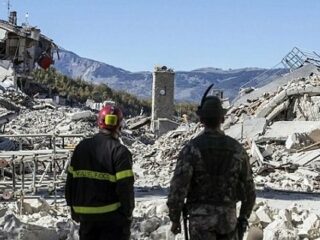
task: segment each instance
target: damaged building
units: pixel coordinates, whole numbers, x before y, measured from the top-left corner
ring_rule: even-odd
[[[30,74],[37,64],[39,66],[44,69],[49,68],[53,63],[53,55],[54,51],[57,51],[57,47],[52,40],[43,35],[40,30],[25,23],[21,26],[17,26],[17,12],[14,11],[10,13],[8,21],[0,20],[0,86],[3,88],[13,87],[27,90],[30,78]]]

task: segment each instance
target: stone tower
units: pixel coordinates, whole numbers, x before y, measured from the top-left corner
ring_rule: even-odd
[[[160,67],[156,66],[153,73],[152,99],[152,113],[151,117],[152,123],[160,118],[172,119],[174,112],[174,78],[175,74],[173,70],[169,69],[165,66]]]

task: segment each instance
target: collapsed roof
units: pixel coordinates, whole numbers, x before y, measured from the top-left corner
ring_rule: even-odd
[[[9,21],[0,20],[0,84],[7,80],[15,81],[13,79],[14,72],[18,78],[27,78],[29,74],[34,68],[36,62],[41,67],[47,69],[53,62],[53,51],[57,49],[57,45],[55,45],[51,39],[40,33],[40,29],[31,26],[27,24],[20,26],[17,25],[17,19],[16,12],[11,12],[10,14]]]

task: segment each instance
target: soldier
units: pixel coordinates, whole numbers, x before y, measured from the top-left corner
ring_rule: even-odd
[[[65,194],[67,205],[71,207],[71,211],[72,217],[75,221],[80,222],[80,231],[79,229],[80,240],[98,240],[107,239],[128,240],[130,237],[130,228],[132,213],[134,206],[134,196],[133,185],[134,181],[132,169],[132,157],[130,151],[118,140],[123,118],[121,110],[117,106],[107,105],[101,109],[98,119],[99,133],[91,138],[81,141],[76,147],[72,157],[68,172]]]
[[[256,196],[252,173],[249,163],[249,158],[246,152],[239,142],[223,133],[220,129],[220,125],[224,120],[225,111],[222,107],[221,101],[218,97],[212,96],[206,97],[212,86],[212,84],[207,90],[202,99],[201,104],[198,108],[197,113],[205,127],[204,133],[190,141],[181,151],[178,158],[177,163],[171,183],[167,204],[169,208],[169,216],[172,222],[171,231],[175,234],[181,232],[180,217],[183,207],[187,210],[189,221],[189,232],[191,240],[214,240],[218,239],[229,240],[242,238],[247,226],[247,221],[254,205]],[[236,212],[236,203],[241,200],[241,205],[240,214],[238,218]]]

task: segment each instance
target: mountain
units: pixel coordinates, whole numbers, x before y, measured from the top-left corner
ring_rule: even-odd
[[[250,68],[222,70],[222,69],[208,67],[197,69],[190,71],[177,71],[175,77],[175,100],[182,101],[198,102],[201,98],[203,93],[209,84],[214,83],[215,87],[223,90],[225,96],[234,99],[237,95],[240,87],[246,83],[250,82],[248,86],[262,86],[268,83],[288,71],[284,69],[272,69]],[[147,71],[141,72],[132,72],[97,61],[91,59],[83,58],[72,52],[64,50],[60,50],[59,55],[59,59],[55,59],[55,66],[57,70],[66,75],[73,78],[79,77],[87,81],[99,83],[105,83],[113,89],[119,90],[123,90],[140,97],[147,98],[151,96],[152,82],[152,73]]]

